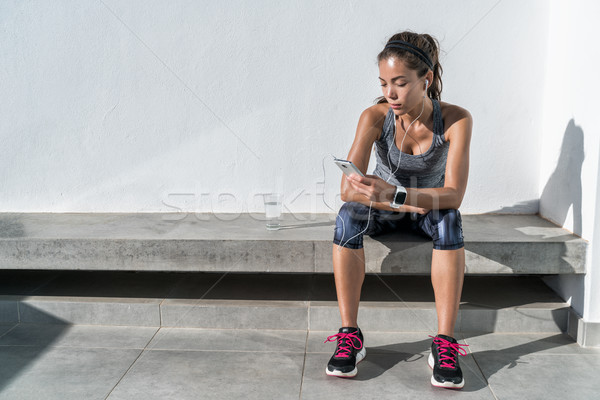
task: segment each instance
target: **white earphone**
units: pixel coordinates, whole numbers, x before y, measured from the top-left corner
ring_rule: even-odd
[[[429,83],[427,79],[425,81],[426,83],[426,87],[425,92],[423,97],[426,97],[427,94],[428,84]]]

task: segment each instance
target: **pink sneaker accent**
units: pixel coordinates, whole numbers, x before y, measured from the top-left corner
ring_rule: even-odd
[[[338,340],[338,350],[334,357],[346,358],[350,356],[351,352],[350,346],[354,347],[354,349],[359,350],[363,347],[362,341],[360,339],[357,335],[358,334],[358,330],[350,333],[338,333],[334,335],[327,337],[327,339],[324,343],[335,341],[336,337]],[[356,347],[353,339],[359,340],[357,341],[360,342],[360,346]],[[343,341],[345,341],[345,347]],[[350,345],[347,344],[350,343]]]
[[[459,356],[467,356],[467,351],[463,347],[468,347],[468,345],[456,343],[453,343],[445,339],[440,337],[436,337],[429,335],[429,337],[433,338],[433,343],[438,344],[438,352],[440,367],[445,368],[456,368],[456,361],[451,350],[455,350]]]

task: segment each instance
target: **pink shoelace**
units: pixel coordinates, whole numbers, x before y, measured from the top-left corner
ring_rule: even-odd
[[[351,346],[358,351],[362,346],[362,342],[357,335],[358,331],[348,333],[338,333],[334,335],[327,337],[327,339],[324,343],[335,341],[336,337],[338,340],[338,350],[334,357],[339,357],[346,358],[350,356],[351,352]],[[360,343],[359,347],[356,347],[353,339],[357,339]]]
[[[433,343],[438,344],[438,354],[440,363],[440,367],[447,368],[456,368],[456,356],[452,350],[454,350],[458,355],[465,356],[467,355],[467,351],[462,347],[468,347],[468,345],[461,344],[457,343],[453,343],[445,339],[436,336],[436,337],[429,335],[429,337],[433,338]]]

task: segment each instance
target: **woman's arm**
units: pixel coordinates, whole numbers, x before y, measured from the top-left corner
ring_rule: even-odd
[[[447,159],[445,177],[445,185],[441,188],[406,188],[407,194],[405,205],[425,209],[458,209],[462,202],[467,185],[469,165],[469,151],[472,128],[472,118],[469,112],[459,107],[455,118],[448,118],[455,121],[447,130],[447,137],[450,143]],[[379,178],[374,176],[361,177],[355,175],[346,178],[355,192],[367,199],[367,205],[370,200],[383,203],[392,201],[395,191],[395,186],[391,185]]]
[[[354,140],[346,160],[350,161],[365,175],[368,166],[372,147],[375,141],[379,138],[385,116],[378,112],[375,106],[371,106],[362,112],[358,124]],[[365,201],[369,203],[365,196],[356,191],[346,179],[346,175],[342,175],[340,192],[342,201],[346,202],[355,201],[364,203]]]

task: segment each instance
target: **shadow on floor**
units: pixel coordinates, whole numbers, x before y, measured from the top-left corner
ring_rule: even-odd
[[[0,318],[6,318],[0,321],[5,326],[11,326],[0,335],[0,375],[0,393],[18,376],[37,360],[55,340],[68,330],[71,325],[63,320],[47,314],[43,317],[60,329],[49,330],[44,342],[34,346],[12,346],[11,332],[21,324],[24,316],[32,312],[39,313],[44,312],[26,303],[27,297],[34,291],[56,278],[57,273],[50,271],[18,271],[2,270],[0,274],[0,305],[1,311]]]
[[[518,368],[521,357],[574,343],[562,333],[499,350],[489,350],[479,351],[470,348],[467,356],[459,358],[465,381],[463,391],[470,392],[480,391],[488,385],[488,379],[503,368]],[[431,339],[425,339],[416,342],[400,343],[382,346],[372,347],[367,346],[367,356],[360,366],[360,373],[355,379],[364,381],[377,378],[400,363],[421,363],[424,371],[431,371],[427,365],[427,358],[430,351]],[[458,341],[461,343],[477,336],[486,335],[482,334],[463,334],[464,340]]]
[[[34,345],[10,345],[15,338],[11,336],[12,331],[22,324],[16,323],[9,329],[0,336],[0,358],[2,361],[0,364],[0,395],[18,377],[23,373],[29,370],[35,363],[59,337],[63,335],[69,329],[71,325],[46,313],[45,318],[53,324],[54,329],[48,331],[44,338],[43,344],[40,342]],[[21,311],[27,311],[27,308],[34,308],[22,303],[18,305]],[[37,310],[38,314],[43,311]]]

